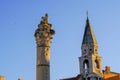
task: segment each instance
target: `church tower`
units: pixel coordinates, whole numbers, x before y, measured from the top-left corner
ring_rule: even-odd
[[[80,72],[81,76],[82,76],[80,80],[103,80],[102,65],[102,58],[99,56],[98,51],[98,46],[94,33],[90,24],[89,18],[87,17],[85,29],[83,39],[81,48],[82,50],[82,54],[80,58],[79,57],[80,67]]]
[[[48,22],[48,14],[46,14],[44,18],[43,16],[42,19],[40,23],[39,25],[38,23],[38,28],[36,30],[34,35],[36,39],[36,44],[37,52],[37,56],[36,71],[36,80],[50,80],[50,45],[52,37],[54,34],[55,32],[52,28],[51,30],[52,25],[49,23]]]

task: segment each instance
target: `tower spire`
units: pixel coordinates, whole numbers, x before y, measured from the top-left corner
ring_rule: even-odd
[[[96,44],[97,44],[96,38],[92,29],[88,15],[88,11],[87,13],[87,18],[86,23],[85,30],[83,38],[83,40],[82,44],[90,43],[91,45],[91,43]]]

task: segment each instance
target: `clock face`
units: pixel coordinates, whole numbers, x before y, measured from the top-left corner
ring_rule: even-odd
[[[91,54],[93,52],[93,48],[90,48],[89,51]]]
[[[87,48],[85,46],[82,50],[83,54],[86,54],[87,52]]]
[[[96,52],[99,50],[95,49],[95,53]]]
[[[85,49],[84,48],[83,53],[86,53],[88,51]]]

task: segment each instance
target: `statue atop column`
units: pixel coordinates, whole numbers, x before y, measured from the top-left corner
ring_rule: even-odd
[[[46,12],[45,17],[41,17],[42,21],[41,19],[41,24],[48,24],[48,14]]]

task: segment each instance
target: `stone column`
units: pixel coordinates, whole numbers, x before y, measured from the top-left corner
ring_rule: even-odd
[[[36,45],[37,43],[36,49],[37,47],[37,58],[36,69],[37,67],[36,72],[36,77],[37,79],[35,80],[50,80],[50,45],[52,37],[52,36],[55,32],[52,28],[51,30],[52,25],[48,23],[48,16],[46,13],[45,17],[42,17],[42,19],[39,25],[38,26],[37,30],[35,31]]]

